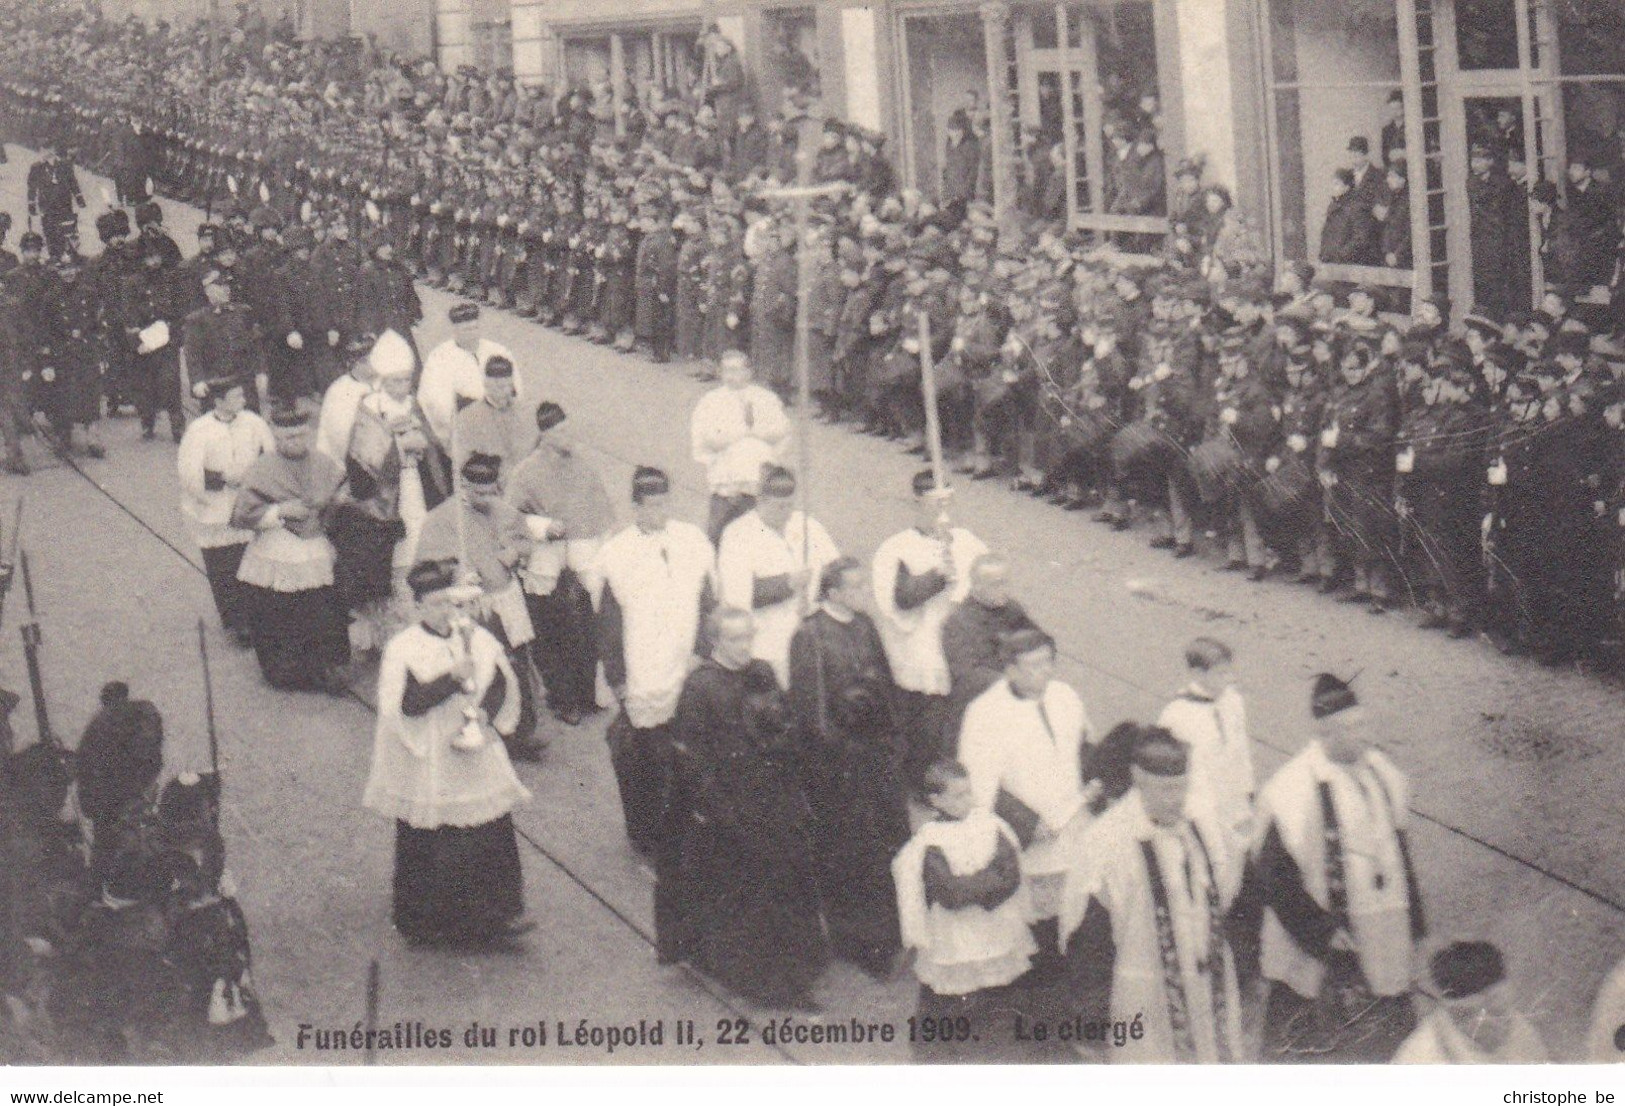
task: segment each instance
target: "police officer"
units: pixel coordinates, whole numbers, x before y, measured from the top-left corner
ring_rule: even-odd
[[[140,267],[137,252],[129,240],[131,229],[127,214],[120,208],[97,216],[96,229],[103,246],[103,252],[87,264],[84,278],[96,295],[104,333],[104,356],[107,363],[106,389],[110,411],[116,413],[123,405],[135,403],[135,389],[130,379],[130,348],[124,340],[123,323],[126,314],[123,302],[129,279]]]
[[[118,337],[129,355],[130,387],[146,440],[154,439],[157,413],[165,410],[172,438],[178,443],[185,429],[178,365],[186,307],[174,267],[166,265],[167,252],[157,245],[143,242],[139,250],[139,268],[126,277]]]
[[[45,307],[46,340],[39,377],[38,407],[45,412],[59,449],[92,458],[104,458],[105,450],[97,439],[96,427],[100,420],[106,348],[97,289],[84,276],[84,261],[73,248],[57,259],[55,281],[47,293]]]
[[[249,309],[232,298],[231,285],[218,268],[211,268],[203,275],[203,286],[209,302],[207,306],[195,309],[184,319],[180,369],[188,415],[195,414],[196,396],[192,389],[203,382],[231,378],[238,379],[250,401],[249,406],[257,412],[268,395],[269,379]]]
[[[46,146],[42,157],[30,167],[27,177],[27,200],[30,219],[39,219],[48,255],[59,259],[68,249],[68,240],[76,230],[78,218],[77,212],[85,205],[72,162],[62,156],[60,143],[52,142]]]

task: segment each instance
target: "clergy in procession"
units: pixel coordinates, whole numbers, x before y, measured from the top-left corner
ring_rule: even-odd
[[[322,428],[343,435],[344,451],[338,458],[346,468],[346,492],[335,507],[329,531],[336,549],[335,585],[350,616],[351,646],[369,654],[381,649],[398,624],[395,601],[415,550],[415,538],[426,516],[430,490],[438,503],[447,494],[439,486],[436,466],[425,462],[431,448],[411,395],[411,375],[416,363],[408,343],[395,331],[387,331],[369,346],[366,370],[354,368],[330,387],[323,408]],[[354,406],[337,394],[347,381],[364,381],[366,390],[354,392]],[[341,431],[329,418],[346,424]]]
[[[448,455],[428,429],[427,420],[413,393],[413,378],[417,363],[409,340],[393,330],[385,330],[373,347],[369,360],[378,385],[359,404],[347,462],[352,495],[364,500],[370,485],[383,505],[391,505],[405,533],[395,544],[391,561],[396,595],[405,596],[405,575],[414,563],[417,540],[428,511],[444,502],[452,492]]]
[[[479,306],[469,303],[458,303],[450,309],[449,317],[453,327],[453,337],[436,346],[425,358],[417,395],[436,440],[449,448],[454,416],[461,407],[484,397],[484,364],[491,356],[500,355],[512,360],[512,354],[506,347],[479,334]]]
[[[1268,988],[1265,1017],[1265,1059],[1273,1061],[1364,1063],[1388,1061],[1416,1023],[1409,995],[1413,949],[1425,932],[1422,905],[1407,842],[1408,780],[1381,751],[1370,747],[1365,712],[1349,683],[1324,673],[1315,678],[1311,696],[1314,738],[1263,787],[1258,797],[1256,849],[1252,861],[1263,908],[1262,969]]]
[[[1035,928],[1041,956],[1059,953],[1055,929],[1071,842],[1089,820],[1082,762],[1094,734],[1079,694],[1055,677],[1056,645],[1042,630],[1028,629],[1009,634],[1000,646],[1005,675],[967,707],[959,739],[958,760],[965,766],[977,804],[1009,824],[1022,844],[1022,870],[1031,890]]]
[[[1211,637],[1197,637],[1185,649],[1185,662],[1190,677],[1183,691],[1163,710],[1158,722],[1191,749],[1189,809],[1203,810],[1226,836],[1225,844],[1235,855],[1242,855],[1251,843],[1255,786],[1244,699],[1236,685],[1232,650],[1223,642]]]
[[[1106,1050],[1114,1061],[1145,1063],[1226,1063],[1246,1060],[1234,959],[1226,938],[1226,915],[1240,880],[1219,828],[1188,808],[1190,750],[1162,727],[1144,727],[1137,735],[1132,748],[1129,790],[1079,836],[1070,852],[1059,929],[1067,955],[1075,1008],[1088,1020],[1132,1022],[1144,1028],[1142,1036]]]
[[[597,644],[606,679],[621,707],[607,734],[628,836],[635,849],[651,857],[672,842],[661,831],[662,807],[671,772],[672,740],[669,725],[699,643],[702,620],[715,601],[715,556],[710,542],[697,526],[670,518],[670,481],[662,470],[640,465],[632,479],[633,522],[604,543],[594,573],[601,583],[596,628]]]
[[[951,679],[942,643],[942,628],[950,613],[969,594],[971,565],[988,550],[985,544],[967,529],[954,526],[949,511],[952,490],[938,485],[930,469],[915,474],[912,485],[915,507],[915,524],[883,541],[874,555],[872,577],[877,624],[899,692],[897,698],[898,722],[907,740],[906,783],[917,789],[926,766],[943,756],[958,734],[946,734]]]
[[[534,420],[538,439],[535,448],[512,471],[506,485],[507,500],[520,511],[535,545],[521,575],[534,632],[531,654],[553,713],[570,726],[597,710],[597,666],[592,589],[589,585],[600,549],[616,518],[598,473],[578,455],[562,425],[567,417],[562,407],[549,401],[538,406]]]
[[[687,677],[672,725],[678,753],[673,813],[688,815],[681,821],[677,871],[664,863],[657,873],[657,936],[661,949],[687,961],[753,1002],[771,1008],[818,1012],[812,988],[829,959],[821,924],[807,804],[796,777],[790,712],[771,667],[752,656],[753,618],[747,610],[719,606],[708,618],[713,645],[709,657]]]
[[[246,391],[241,379],[231,376],[207,381],[205,400],[210,409],[187,426],[177,451],[177,467],[181,492],[180,508],[189,532],[202,552],[205,570],[221,624],[239,645],[250,645],[253,621],[243,584],[237,578],[244,552],[255,534],[251,529],[234,527],[232,517],[238,491],[249,471],[263,454],[276,452],[276,443],[268,424],[258,415],[246,409]]]
[[[500,458],[504,472],[509,473],[534,450],[538,437],[533,409],[518,401],[515,367],[509,356],[495,354],[485,360],[483,370],[483,394],[479,399],[463,406],[455,416],[451,442],[454,464],[461,465],[471,453],[482,453]]]
[[[261,456],[244,476],[230,520],[232,528],[255,533],[243,554],[238,577],[247,590],[253,644],[262,673],[272,687],[285,690],[319,690],[334,694],[347,693],[341,670],[350,662],[350,651],[345,615],[334,588],[334,548],[326,533],[324,519],[345,477],[341,465],[312,448],[308,413],[296,407],[283,407],[274,412],[271,421],[276,451]]]
[[[783,454],[790,432],[790,423],[780,398],[768,388],[753,382],[751,363],[742,351],[732,350],[722,354],[719,367],[721,384],[699,398],[691,417],[691,442],[693,459],[705,467],[711,497],[707,533],[714,544],[718,541],[727,525],[753,506],[764,464],[776,463]]]
[[[522,875],[511,811],[531,796],[516,776],[500,735],[511,732],[518,720],[517,678],[501,642],[471,616],[479,595],[477,586],[460,584],[455,560],[417,562],[407,575],[419,619],[392,637],[380,663],[373,761],[363,800],[366,807],[396,821],[392,922],[405,939],[412,944],[469,946],[512,938],[533,927],[524,912]]]
[[[1430,956],[1423,992],[1437,1004],[1392,1057],[1395,1064],[1545,1064],[1552,1059],[1533,1024],[1514,1008],[1502,953],[1495,944],[1479,940],[1453,941]]]
[[[459,489],[425,517],[415,555],[418,560],[456,560],[463,572],[479,585],[482,593],[475,608],[481,624],[502,642],[517,678],[513,690],[518,702],[519,717],[512,732],[504,735],[510,756],[517,760],[539,761],[545,746],[536,738],[537,720],[527,647],[535,636],[518,574],[534,544],[521,513],[503,499],[501,461],[496,457],[475,452],[459,467]]]
[[[914,1059],[926,1062],[1000,1062],[999,1045],[1009,1040],[1011,986],[1027,973],[1036,948],[1028,923],[1030,903],[1019,865],[1020,844],[1010,827],[976,803],[963,765],[945,759],[928,766],[923,786],[931,815],[897,854],[892,864],[903,945],[914,953],[913,969],[920,986],[915,1015],[918,1021],[965,1018],[970,1035],[941,1034],[928,1041],[912,1041]],[[1018,1052],[1009,1062],[1024,1059]]]
[[[362,400],[376,388],[376,375],[369,358],[376,338],[368,334],[356,334],[348,339],[345,349],[348,365],[347,370],[333,381],[324,392],[316,424],[315,449],[342,466],[348,453],[357,410]]]
[[[970,703],[1004,675],[1000,644],[1007,634],[1037,626],[1011,591],[1009,559],[1002,553],[984,553],[971,564],[969,592],[964,601],[955,606],[943,624],[941,638],[950,677],[950,704],[945,721],[947,741],[956,743],[965,710]]]
[[[841,555],[824,526],[795,507],[796,477],[792,471],[776,465],[764,466],[756,505],[727,525],[718,544],[717,567],[721,603],[753,612],[756,625],[754,644],[756,658],[769,662],[782,687],[789,688],[789,644],[804,616],[812,610],[815,586],[824,566]]]
[[[868,574],[860,561],[841,555],[822,568],[818,584],[819,607],[798,626],[789,646],[789,699],[796,727],[803,788],[813,812],[814,851],[832,952],[881,980],[890,977],[900,945],[890,861],[909,836],[907,801],[900,770],[902,748],[892,711],[893,683],[879,634],[865,610],[869,591]]]

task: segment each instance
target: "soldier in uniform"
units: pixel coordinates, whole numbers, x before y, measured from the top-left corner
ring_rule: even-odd
[[[271,371],[273,366],[280,368],[287,346],[287,336],[294,328],[288,313],[292,295],[282,279],[286,251],[281,238],[282,221],[280,215],[268,205],[262,205],[251,212],[250,223],[254,230],[254,242],[245,249],[241,258],[235,296],[248,309],[260,355],[271,378],[272,391],[280,398],[291,398],[298,393],[287,391],[283,386],[287,373]]]
[[[339,352],[329,347],[321,333],[319,291],[310,278],[310,260],[316,244],[312,231],[306,226],[293,226],[286,232],[277,270],[266,282],[278,290],[277,302],[262,326],[266,328],[265,347],[270,392],[283,401],[321,395],[318,382],[336,375]]]
[[[43,263],[44,237],[30,230],[18,242],[22,258],[0,286],[0,432],[5,438],[5,470],[14,475],[27,475],[30,469],[21,442],[30,431],[37,377],[42,367],[42,354],[47,341],[47,298],[56,276]]]
[[[570,188],[560,185],[554,189],[555,214],[551,225],[544,234],[546,287],[539,295],[538,316],[545,325],[562,325],[566,314],[570,283],[572,279],[573,243],[578,235],[581,222],[579,201]]]
[[[1436,351],[1411,347],[1401,356],[1427,363],[1419,399],[1407,409],[1396,438],[1396,508],[1401,528],[1399,555],[1407,573],[1417,584],[1426,611],[1423,627],[1448,630],[1453,637],[1464,637],[1479,627],[1483,586],[1480,551],[1481,488],[1483,481],[1483,457],[1490,434],[1487,408],[1474,397],[1470,365],[1465,348],[1453,343]]]
[[[422,306],[411,271],[396,258],[394,244],[388,237],[378,236],[373,240],[369,256],[361,271],[357,322],[362,332],[382,335],[386,330],[393,330],[405,340],[413,355],[414,364],[422,364],[412,330],[423,318]]]
[[[770,223],[762,229],[763,252],[755,260],[748,317],[751,362],[757,369],[761,380],[788,402],[795,388],[794,350],[798,291],[794,224],[786,222],[778,225]]]
[[[636,241],[628,223],[629,213],[624,200],[618,197],[610,201],[607,231],[596,253],[596,277],[599,289],[597,317],[590,336],[595,342],[612,345],[617,351],[626,352],[631,349],[634,339]]]
[[[127,214],[121,209],[103,213],[96,220],[96,229],[103,246],[103,252],[87,264],[84,279],[95,292],[104,330],[104,356],[107,363],[106,390],[110,412],[116,412],[126,404],[133,403],[135,390],[131,382],[130,350],[123,339],[122,327],[125,314],[122,303],[128,280],[139,269],[139,259],[129,240],[131,228]]]
[[[231,286],[219,269],[211,268],[203,276],[204,291],[210,303],[187,314],[182,327],[181,372],[184,398],[193,396],[192,387],[200,382],[232,378],[240,382],[250,400],[249,408],[258,412],[268,392],[269,380],[248,308],[233,301]],[[196,405],[194,400],[188,403],[189,410]]]
[[[1159,288],[1153,298],[1154,317],[1160,322],[1142,346],[1141,362],[1128,387],[1138,394],[1142,413],[1135,432],[1143,447],[1131,453],[1114,446],[1119,462],[1128,461],[1128,471],[1119,471],[1119,479],[1139,473],[1144,494],[1160,507],[1152,548],[1170,549],[1179,558],[1194,554],[1194,522],[1192,511],[1196,497],[1184,456],[1201,428],[1197,410],[1202,352],[1196,328],[1192,325],[1193,305],[1179,287],[1169,284]]]
[[[74,250],[57,260],[57,281],[47,294],[45,305],[46,344],[41,356],[38,405],[45,413],[60,449],[93,458],[106,456],[97,436],[103,389],[102,376],[106,350],[97,291],[84,276],[84,261]]]
[[[1323,411],[1319,441],[1318,474],[1325,491],[1326,518],[1334,569],[1322,565],[1323,590],[1335,590],[1344,571],[1351,571],[1353,589],[1346,601],[1366,603],[1371,614],[1385,614],[1390,596],[1390,564],[1395,536],[1392,497],[1397,406],[1393,378],[1381,361],[1375,327],[1347,330],[1342,339],[1339,363],[1340,383],[1334,387]]]
[[[747,325],[752,271],[743,249],[743,235],[736,220],[730,215],[723,214],[710,223],[710,252],[707,259],[705,314],[706,318],[703,357],[715,363],[728,350],[742,349],[748,336]]]
[[[704,345],[707,261],[710,247],[707,225],[699,213],[685,209],[673,220],[673,227],[683,236],[677,252],[674,324],[674,353],[679,360],[690,361],[701,356]]]
[[[578,334],[590,327],[596,302],[596,279],[594,256],[602,231],[599,202],[595,200],[583,200],[580,223],[574,228],[568,243],[570,253],[563,300],[560,306],[562,318],[561,326],[566,334]]]
[[[145,440],[154,439],[157,412],[166,411],[172,439],[179,443],[185,428],[178,365],[185,311],[174,268],[166,263],[167,253],[160,247],[143,242],[140,247],[140,268],[126,276],[118,338],[130,355],[130,384]]]
[[[1529,400],[1537,412],[1530,417],[1522,445],[1527,475],[1540,510],[1539,554],[1525,564],[1525,584],[1530,620],[1528,628],[1530,649],[1544,665],[1598,660],[1600,646],[1608,635],[1609,583],[1607,542],[1612,533],[1603,482],[1610,463],[1603,386],[1610,374],[1591,358],[1585,334],[1566,329],[1549,344],[1548,358],[1535,367],[1537,393]]]
[[[340,351],[346,338],[360,332],[357,317],[363,255],[351,240],[347,224],[339,220],[331,226],[328,239],[312,253],[309,278],[318,297],[315,304],[319,309],[318,329],[314,339],[332,351]],[[331,378],[316,381],[322,390],[344,372],[341,356]]]
[[[1109,446],[1113,434],[1125,424],[1130,367],[1120,351],[1120,339],[1109,325],[1093,320],[1084,322],[1080,335],[1082,360],[1070,390],[1051,402],[1062,410],[1059,418],[1061,455],[1056,470],[1066,496],[1059,501],[1067,510],[1083,510],[1091,494],[1098,494],[1104,502],[1102,510],[1115,519],[1122,507],[1114,502],[1116,491],[1112,476]]]
[[[170,235],[164,230],[162,209],[156,202],[149,200],[137,206],[135,210],[135,225],[137,229],[138,243],[143,251],[155,251],[162,254],[164,267],[171,270],[179,266],[182,260],[182,253]]]
[[[1207,441],[1221,441],[1234,451],[1233,462],[1218,491],[1218,522],[1226,547],[1226,571],[1246,571],[1254,582],[1263,580],[1267,572],[1266,550],[1259,518],[1256,483],[1268,458],[1280,447],[1279,408],[1261,374],[1249,364],[1245,333],[1238,327],[1224,333],[1219,354],[1220,373],[1213,384],[1213,399],[1206,412]]]
[[[39,219],[48,255],[59,259],[67,249],[69,238],[76,232],[79,210],[86,206],[72,162],[62,156],[60,144],[54,141],[47,144],[40,159],[30,167],[27,177],[27,200],[30,219]]]
[[[647,345],[656,364],[671,360],[675,336],[675,303],[678,293],[680,245],[670,212],[662,206],[654,205],[644,214],[635,267],[635,311],[634,326],[636,338]]]

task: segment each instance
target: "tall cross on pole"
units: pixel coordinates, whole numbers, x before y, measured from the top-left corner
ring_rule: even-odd
[[[797,243],[797,305],[793,353],[794,368],[797,386],[797,416],[798,461],[797,488],[799,505],[803,515],[804,545],[810,545],[809,509],[811,396],[809,357],[810,300],[813,275],[812,253],[808,241],[811,202],[816,199],[839,195],[847,187],[842,181],[816,186],[805,183],[811,172],[805,141],[798,143],[798,159],[803,183],[794,187],[764,190],[759,194],[764,198],[792,201]],[[804,564],[808,550],[804,549]]]
[[[809,353],[810,307],[813,276],[813,252],[808,242],[811,203],[816,199],[838,196],[848,187],[843,181],[814,186],[811,181],[816,146],[814,138],[816,121],[804,116],[799,122],[797,141],[798,184],[794,187],[764,190],[759,194],[766,199],[789,200],[793,207],[797,246],[797,303],[793,355],[798,397],[797,411],[798,470],[796,483],[798,504],[802,519],[802,566],[811,570],[810,460],[811,400]],[[824,727],[826,718],[823,657],[820,650],[815,648],[819,729]],[[809,580],[801,614],[808,613],[809,599],[819,595],[819,581]]]

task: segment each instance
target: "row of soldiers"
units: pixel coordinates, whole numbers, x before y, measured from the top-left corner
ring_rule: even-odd
[[[1154,544],[1188,556],[1205,530],[1222,540],[1226,566],[1260,579],[1277,568],[1383,613],[1400,600],[1424,606],[1429,622],[1462,634],[1481,630],[1554,661],[1617,659],[1621,560],[1618,356],[1578,320],[1559,291],[1517,323],[1476,315],[1450,333],[1448,303],[1420,301],[1404,324],[1382,315],[1371,289],[1316,284],[1306,265],[1269,280],[1257,263],[1216,258],[1201,219],[1225,216],[1228,198],[1215,186],[1185,204],[1159,267],[1141,269],[1054,225],[1012,230],[974,202],[959,222],[916,193],[887,194],[865,168],[878,145],[837,121],[781,128],[763,163],[739,174],[697,155],[680,111],[631,139],[575,125],[576,97],[539,124],[522,126],[434,108],[371,116],[331,87],[318,95],[243,58],[241,114],[226,117],[248,137],[277,131],[311,140],[291,164],[269,144],[200,145],[196,136],[162,137],[182,175],[159,183],[210,195],[223,176],[228,226],[254,232],[256,247],[217,266],[238,273],[271,392],[316,395],[333,374],[301,368],[360,333],[411,332],[413,273],[621,348],[709,361],[740,347],[780,394],[791,393],[798,314],[806,312],[808,380],[823,412],[923,450],[922,364],[932,365],[944,449],[959,468],[1080,508],[1101,501],[1100,519],[1118,527],[1150,514]],[[289,326],[269,317],[299,295],[273,277],[315,237],[316,306],[361,303],[355,237],[367,238],[397,316]],[[817,180],[841,173],[865,185],[819,203],[806,233],[769,189],[792,173]],[[754,147],[739,130],[720,152]],[[345,124],[358,136],[334,145]]]
[[[387,241],[374,242],[370,251],[351,239],[343,221],[295,227],[284,237],[280,217],[270,207],[228,212],[225,220],[198,228],[199,253],[187,260],[163,226],[162,206],[150,199],[135,206],[133,222],[123,208],[107,209],[94,221],[103,251],[88,261],[81,255],[75,229],[63,230],[59,252],[52,252],[45,236],[31,230],[19,240],[21,257],[0,251],[0,276],[7,308],[0,348],[7,369],[0,384],[0,434],[6,442],[6,471],[21,475],[29,469],[22,445],[36,412],[44,415],[58,446],[97,458],[105,453],[95,433],[105,400],[111,410],[133,405],[148,439],[155,435],[158,414],[167,412],[169,431],[179,441],[186,413],[197,411],[187,384],[231,376],[242,380],[257,408],[275,399],[317,398],[348,366],[347,346],[359,336],[391,329],[407,335],[422,314],[411,274],[393,258]],[[73,165],[50,148],[40,163],[64,166],[58,190],[78,189]]]

